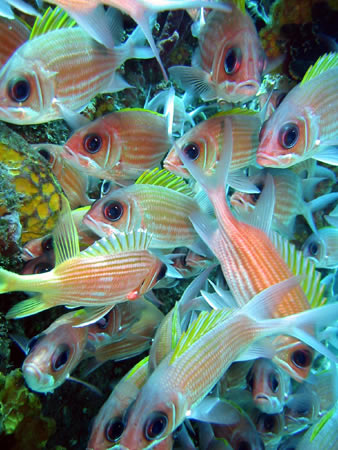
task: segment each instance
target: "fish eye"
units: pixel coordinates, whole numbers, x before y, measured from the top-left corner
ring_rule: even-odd
[[[259,418],[259,422],[261,422],[263,426],[264,432],[272,432],[276,424],[276,419],[274,415],[272,415],[264,413]]]
[[[234,448],[237,450],[251,450],[251,444],[247,441],[240,441],[236,447]]]
[[[286,93],[282,93],[278,95],[276,99],[276,108],[280,105],[286,96]]]
[[[99,135],[92,133],[86,135],[83,140],[83,145],[85,150],[89,153],[94,154],[98,152],[101,149],[102,145],[102,139]]]
[[[48,236],[43,239],[41,245],[43,250],[45,251],[49,251],[53,249],[53,240],[52,236]]]
[[[294,147],[298,140],[299,136],[299,129],[297,125],[293,123],[287,123],[282,126],[279,132],[279,142],[282,147],[286,149],[289,149]]]
[[[105,180],[102,182],[101,189],[101,196],[103,196],[107,195],[111,188],[111,184],[112,184],[110,180]]]
[[[53,265],[50,264],[45,262],[41,262],[37,264],[36,264],[33,271],[34,274],[39,274],[51,271],[53,269]]]
[[[46,149],[42,148],[38,151],[41,156],[49,162],[51,162],[51,153]]]
[[[154,440],[160,437],[165,431],[167,427],[168,423],[168,418],[166,414],[162,412],[153,412],[149,417],[146,422],[144,429],[144,435],[147,440],[150,441]]]
[[[234,74],[235,73],[239,70],[241,63],[242,58],[241,51],[239,48],[230,48],[226,54],[224,62],[224,68],[226,73],[230,75]]]
[[[199,157],[200,153],[200,149],[198,145],[194,143],[189,143],[183,147],[183,151],[187,156],[190,160],[194,161],[195,160]]]
[[[279,382],[275,374],[274,373],[270,373],[268,377],[268,383],[270,388],[272,392],[276,393],[278,391],[279,387]]]
[[[311,242],[309,245],[308,249],[309,253],[313,256],[317,256],[319,252],[319,247],[318,243],[314,242]]]
[[[23,77],[19,77],[21,78],[16,78],[10,81],[8,87],[8,94],[10,98],[14,101],[19,103],[24,102],[29,98],[31,90],[29,81]]]
[[[157,281],[158,281],[165,277],[167,270],[167,266],[164,264],[163,263],[157,275]]]
[[[295,350],[297,351],[293,352],[291,357],[292,361],[297,367],[302,368],[308,367],[311,365],[312,361],[312,355],[310,351],[306,350]]]
[[[105,218],[113,222],[114,222],[120,219],[123,214],[124,210],[123,206],[120,202],[116,201],[112,201],[114,202],[110,202],[105,205],[104,204],[103,213]]]
[[[70,353],[70,348],[68,344],[61,344],[53,355],[52,360],[52,368],[54,371],[58,371],[64,367],[68,360]]]
[[[105,436],[108,441],[113,443],[117,442],[120,438],[125,428],[125,426],[121,417],[117,417],[119,418],[114,418],[109,421],[108,422],[105,427]]]
[[[45,337],[45,334],[43,333],[40,334],[35,336],[29,341],[27,345],[28,353],[29,353],[35,348],[37,344],[41,339]]]

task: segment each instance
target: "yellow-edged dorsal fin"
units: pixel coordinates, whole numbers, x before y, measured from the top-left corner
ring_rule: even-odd
[[[42,17],[37,17],[33,25],[29,38],[29,41],[33,39],[49,32],[57,30],[63,28],[70,28],[75,26],[76,24],[75,20],[70,17],[67,12],[62,9],[58,7],[52,9],[50,6],[45,12]]]
[[[139,370],[144,369],[142,370],[146,369],[146,365],[148,364],[149,360],[149,356],[147,356],[136,364],[125,376],[124,379],[127,380],[134,376]]]
[[[213,310],[210,312],[202,311],[199,315],[197,319],[193,322],[185,333],[183,333],[171,357],[170,364],[172,364],[180,357],[197,341],[210,331],[215,328],[218,324],[222,322],[231,314],[232,310],[226,309],[221,309],[219,310]]]
[[[232,115],[242,115],[249,116],[256,115],[260,114],[258,112],[251,109],[237,107],[230,110],[225,111],[221,111],[217,113],[210,117],[211,120],[211,118],[220,117]]]
[[[155,185],[167,188],[186,195],[193,197],[195,195],[191,189],[182,178],[164,169],[155,168],[155,169],[146,171],[134,182],[137,184]]]
[[[338,53],[333,52],[323,55],[318,59],[314,65],[310,66],[299,85],[302,85],[308,81],[309,81],[328,70],[333,68],[338,67]]]
[[[312,433],[310,438],[310,442],[312,442],[316,437],[321,430],[325,425],[332,417],[334,414],[336,410],[337,406],[335,406],[325,414],[319,421],[315,426]]]
[[[239,9],[244,13],[246,12],[245,9],[245,0],[232,0],[232,1],[237,7]]]
[[[173,309],[172,321],[171,338],[171,350],[175,349],[179,339],[181,336],[181,320],[178,307],[179,303],[177,301]]]
[[[53,240],[55,256],[55,264],[56,266],[65,261],[80,255],[78,233],[73,220],[72,214],[68,200],[63,195],[62,200],[62,209],[56,226],[53,232]]]
[[[124,108],[122,109],[117,111],[118,113],[123,112],[129,111],[142,112],[147,112],[163,118],[165,117],[164,115],[156,111],[151,110],[143,108]]]
[[[295,246],[282,236],[275,232],[270,233],[270,238],[283,259],[287,264],[289,268],[295,276],[301,276],[300,284],[312,308],[324,305],[328,299],[324,297],[325,286],[319,282],[321,282],[321,273],[315,270],[315,263],[310,259],[305,257],[301,251],[297,250]]]
[[[105,255],[138,250],[144,250],[148,249],[153,235],[145,230],[139,229],[128,233],[120,232],[113,235],[106,237],[100,239],[93,244],[85,250],[81,252],[81,256],[88,257]]]

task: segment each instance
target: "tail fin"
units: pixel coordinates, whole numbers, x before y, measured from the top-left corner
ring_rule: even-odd
[[[16,288],[17,280],[20,275],[14,273],[1,268],[0,269],[0,293],[4,293],[11,292],[17,290]]]

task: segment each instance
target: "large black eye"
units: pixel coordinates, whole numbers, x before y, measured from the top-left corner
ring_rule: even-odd
[[[33,270],[34,275],[35,274],[39,274],[51,271],[53,269],[53,265],[50,264],[46,262],[41,262],[37,264],[36,264]]]
[[[103,210],[104,217],[111,221],[116,221],[120,219],[122,215],[124,210],[122,205],[121,203],[117,201],[113,201],[105,204]]]
[[[38,151],[41,156],[49,162],[53,161],[52,160],[52,156],[50,152],[46,149],[43,148]]]
[[[310,366],[312,362],[312,355],[310,351],[306,350],[296,350],[292,355],[291,357],[293,362],[296,366],[300,368],[304,368]]]
[[[318,255],[319,251],[319,245],[315,242],[311,242],[308,248],[309,253],[313,256],[314,256]]]
[[[231,75],[237,72],[238,71],[241,64],[241,58],[242,60],[241,51],[239,48],[230,48],[226,54],[224,62],[224,68],[226,73]]]
[[[105,430],[105,435],[107,440],[114,443],[118,441],[120,438],[125,428],[125,426],[123,422],[121,417],[117,418],[115,418],[110,420],[106,425]]]
[[[111,188],[111,181],[107,180],[104,180],[101,186],[101,196],[103,196],[107,195]]]
[[[53,250],[53,240],[52,236],[48,236],[43,239],[41,244],[42,248],[44,251],[48,251]]]
[[[52,369],[55,371],[62,369],[67,362],[70,354],[70,349],[69,345],[65,344],[61,344],[53,355],[52,360]]]
[[[200,149],[198,145],[194,143],[188,143],[188,144],[184,146],[183,151],[191,161],[195,160],[199,157],[200,153]]]
[[[280,105],[286,96],[286,93],[282,93],[278,95],[276,99],[276,108]]]
[[[45,335],[46,334],[42,333],[38,335],[33,337],[28,343],[27,346],[28,353],[29,353],[35,348],[37,344],[41,339],[45,337]]]
[[[13,80],[10,81],[8,87],[8,94],[11,99],[16,102],[24,102],[29,98],[31,90],[30,87],[28,80],[22,77],[23,78],[17,78]]]
[[[279,142],[282,147],[286,149],[290,149],[290,148],[294,147],[298,140],[299,136],[299,129],[297,125],[293,123],[288,123],[284,125],[283,125],[279,132]]]
[[[99,135],[95,134],[89,134],[84,137],[83,144],[86,151],[92,154],[97,153],[100,149],[102,145],[102,139]]]
[[[272,432],[276,424],[276,419],[274,415],[264,414],[263,414],[260,416],[260,420],[263,425],[265,433],[266,432]]]
[[[274,373],[270,373],[268,377],[268,383],[270,388],[273,393],[277,392],[279,388],[279,382],[275,374]]]
[[[147,440],[150,441],[154,440],[158,438],[164,433],[166,429],[168,424],[168,420],[167,415],[162,412],[153,412],[149,417],[147,421],[146,422],[144,430],[144,435]]]
[[[167,266],[164,264],[163,263],[157,275],[157,281],[161,280],[166,274],[167,270]]]
[[[251,444],[247,441],[241,441],[237,444],[239,445],[236,445],[235,449],[238,450],[251,450]]]

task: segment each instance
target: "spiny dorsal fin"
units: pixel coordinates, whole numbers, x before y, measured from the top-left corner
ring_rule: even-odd
[[[141,112],[145,112],[153,114],[160,117],[164,118],[164,115],[156,111],[151,110],[143,108],[124,108],[116,112],[119,112],[117,113],[130,111]]]
[[[315,426],[312,433],[310,438],[310,442],[312,442],[316,437],[321,430],[325,425],[332,417],[336,411],[337,406],[335,406],[325,414],[319,421]]]
[[[102,238],[93,244],[85,250],[81,252],[81,256],[88,257],[97,256],[101,256],[109,254],[114,254],[124,252],[139,250],[144,250],[148,249],[151,241],[152,235],[145,230],[139,229],[134,231],[126,233],[120,232],[110,236]]]
[[[174,307],[173,310],[172,320],[171,341],[171,351],[172,349],[173,351],[176,346],[181,335],[180,333],[181,331],[181,320],[178,307],[180,303],[176,302]]]
[[[73,220],[72,214],[69,203],[66,197],[62,195],[62,209],[56,226],[53,232],[53,241],[55,256],[55,264],[56,266],[65,261],[74,257],[76,257],[80,254],[78,233]]]
[[[321,279],[321,273],[315,270],[315,264],[311,259],[304,257],[304,255],[301,251],[297,250],[295,246],[276,232],[269,233],[272,241],[279,253],[295,276],[305,276],[300,279],[300,284],[312,308],[324,305],[327,300],[324,295],[325,286],[320,283]]]
[[[182,178],[164,169],[155,168],[155,169],[146,171],[136,180],[135,184],[155,185],[168,188],[180,193],[193,197],[194,195],[190,188]]]
[[[239,9],[244,13],[245,13],[245,0],[232,0],[233,2],[237,7]]]
[[[257,115],[258,117],[258,112],[251,109],[237,107],[230,110],[225,111],[221,111],[217,113],[210,117],[211,120],[211,118],[220,117],[232,115],[239,115],[252,116]]]
[[[148,364],[149,360],[149,356],[147,356],[136,364],[125,376],[125,380],[130,379],[139,369],[143,368]]]
[[[33,39],[49,32],[57,30],[63,28],[70,28],[75,26],[76,24],[75,20],[70,17],[67,12],[62,9],[58,7],[52,9],[50,6],[45,12],[42,17],[37,17],[33,25],[29,38],[29,41]]]
[[[197,319],[191,324],[187,331],[183,333],[174,351],[169,364],[172,364],[190,348],[195,342],[222,322],[230,315],[232,311],[228,309],[222,309],[220,310],[213,310],[210,312],[202,311],[199,315]]]
[[[332,52],[333,53],[324,54],[318,59],[314,65],[310,66],[300,83],[301,86],[308,81],[309,81],[328,70],[333,68],[338,67],[338,53]]]

